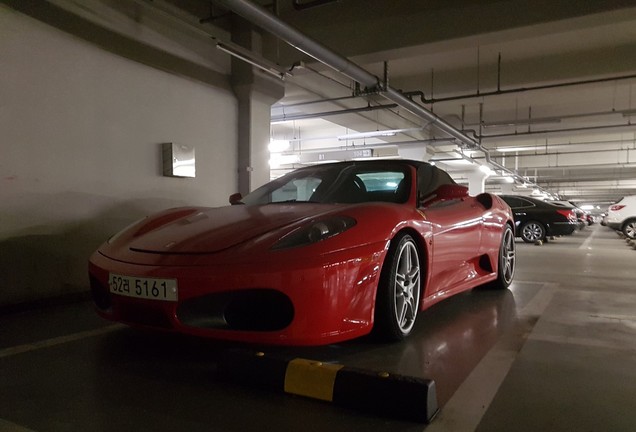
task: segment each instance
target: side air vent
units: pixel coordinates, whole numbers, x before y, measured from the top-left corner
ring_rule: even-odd
[[[485,207],[486,210],[492,208],[493,204],[493,200],[492,195],[491,195],[487,193],[482,193],[476,196],[476,200]]]

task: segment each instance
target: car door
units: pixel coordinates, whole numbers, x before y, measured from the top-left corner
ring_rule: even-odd
[[[515,225],[516,235],[519,236],[521,226],[526,222],[531,219],[531,214],[528,212],[534,212],[535,207],[533,203],[520,197],[510,196],[502,196],[502,198],[510,207],[513,212]]]
[[[427,296],[437,294],[442,295],[446,292],[461,288],[463,282],[476,276],[475,269],[475,260],[478,260],[481,239],[483,208],[473,197],[468,196],[467,188],[456,184],[446,173],[433,167],[432,173],[418,172],[419,207],[428,221],[432,224],[433,236],[431,247],[430,281]]]

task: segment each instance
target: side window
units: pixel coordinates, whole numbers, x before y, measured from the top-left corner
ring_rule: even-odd
[[[440,186],[444,184],[456,184],[456,182],[452,179],[448,173],[432,165],[421,165],[418,169],[418,199],[421,201],[425,199],[432,194]]]
[[[520,207],[526,208],[531,207],[535,207],[535,204],[532,202],[528,200],[521,198],[519,199],[521,203]]]
[[[364,185],[367,192],[383,191],[390,192],[395,192],[405,176],[403,172],[394,172],[385,171],[381,172],[374,172],[360,173],[356,176]]]
[[[270,202],[299,201],[309,201],[316,189],[321,184],[321,179],[313,177],[305,177],[307,178],[295,179],[290,181],[272,192]]]
[[[522,208],[533,207],[534,205],[533,203],[525,199],[517,197],[506,196],[501,198],[512,208],[510,209],[517,209]]]
[[[514,209],[522,207],[522,201],[519,199],[515,197],[502,197],[502,199],[512,208],[510,209]]]
[[[410,183],[408,172],[399,168],[388,170],[383,167],[382,169],[372,170],[367,168],[354,172],[347,173],[347,175],[329,197],[330,201],[341,203],[380,202],[405,203],[408,199],[410,188]]]

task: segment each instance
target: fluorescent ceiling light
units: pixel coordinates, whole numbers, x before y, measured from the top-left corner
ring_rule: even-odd
[[[420,131],[424,128],[409,128],[405,129],[382,130],[349,134],[338,136],[338,140],[345,140],[356,139],[376,137],[381,137],[394,136],[400,133],[412,132],[416,131]]]
[[[472,161],[461,158],[446,158],[444,159],[438,159],[429,161],[430,164],[439,163],[447,164],[464,165],[473,165]]]
[[[517,147],[498,147],[494,149],[495,151],[500,152],[515,152],[530,151],[534,151],[547,148],[544,146],[521,146]]]
[[[272,154],[269,162],[270,168],[278,168],[282,165],[288,165],[300,162],[299,161],[299,155],[290,155]]]
[[[288,140],[277,140],[271,139],[268,148],[270,152],[281,152],[288,149],[290,146],[290,141]]]
[[[239,45],[229,42],[217,42],[216,48],[251,65],[256,67],[261,70],[282,80],[287,76],[293,75],[288,71],[280,70],[279,66],[263,57],[257,55],[249,50],[244,48]]]

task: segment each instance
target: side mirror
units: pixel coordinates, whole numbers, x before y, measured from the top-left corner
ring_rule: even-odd
[[[242,198],[243,198],[241,193],[237,193],[230,195],[229,202],[231,205],[244,204],[241,202]]]
[[[425,206],[438,202],[465,198],[469,196],[468,192],[468,188],[464,186],[455,184],[443,184],[437,188],[434,192],[420,200],[420,205]]]

